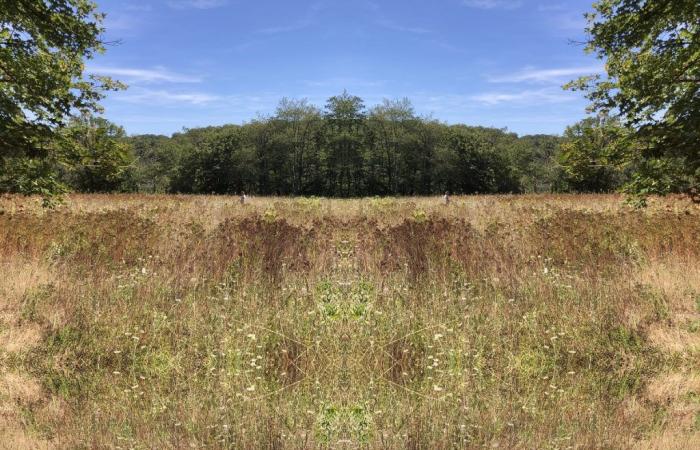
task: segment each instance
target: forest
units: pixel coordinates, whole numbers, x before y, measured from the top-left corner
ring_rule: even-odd
[[[427,195],[448,192],[458,194],[556,192],[609,192],[617,189],[629,179],[624,171],[612,166],[578,167],[566,150],[573,144],[590,148],[589,152],[604,151],[613,134],[621,128],[612,119],[587,119],[566,131],[565,136],[545,135],[520,136],[504,129],[470,126],[462,124],[449,125],[432,118],[417,116],[408,99],[385,100],[382,104],[367,108],[361,98],[344,93],[330,98],[322,109],[303,100],[282,99],[274,115],[258,118],[245,124],[186,129],[170,137],[159,135],[127,136],[122,128],[99,117],[84,116],[73,119],[64,132],[64,151],[72,156],[74,164],[58,171],[58,181],[76,192],[117,192],[230,194],[244,192],[260,195],[297,195],[339,197],[383,195]]]
[[[345,93],[330,98],[323,110],[302,100],[283,99],[274,115],[244,124],[186,130],[170,137],[147,135],[130,137],[126,140],[133,149],[133,163],[125,173],[123,188],[149,192],[233,193],[244,191],[262,195],[308,195],[350,197],[374,195],[425,195],[445,192],[474,193],[545,191],[564,188],[567,179],[554,161],[561,139],[554,136],[532,136],[521,138],[504,130],[460,125],[447,125],[432,119],[416,116],[409,100],[387,101],[368,110],[360,98]],[[101,187],[76,185],[80,189]]]

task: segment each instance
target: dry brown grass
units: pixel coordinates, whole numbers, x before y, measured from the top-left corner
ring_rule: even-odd
[[[232,197],[78,195],[54,212],[40,209],[38,199],[15,197],[0,198],[0,260],[4,269],[0,360],[6,394],[0,400],[13,426],[6,428],[20,448],[42,445],[61,448],[480,448],[571,448],[630,447],[675,448],[696,438],[700,423],[699,361],[700,295],[700,209],[680,198],[653,199],[648,210],[628,210],[620,196],[484,196],[455,198],[447,207],[434,198],[381,198],[350,200],[255,198],[243,207]]]

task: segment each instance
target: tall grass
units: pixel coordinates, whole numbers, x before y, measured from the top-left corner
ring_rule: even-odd
[[[35,343],[2,354],[2,374],[19,374],[40,385],[41,398],[5,398],[27,440],[53,448],[615,448],[692,441],[700,428],[700,381],[671,396],[650,395],[667,376],[698,378],[698,337],[700,280],[700,210],[680,199],[657,199],[644,211],[627,210],[618,196],[461,197],[444,206],[435,198],[338,200],[314,199],[255,199],[246,206],[229,197],[108,196],[73,196],[64,207],[47,213],[35,206],[36,200],[11,197],[0,200],[0,259],[8,270],[31,263],[48,274],[19,285],[20,270],[1,282],[7,296],[4,328],[13,332],[30,327],[40,330]],[[682,332],[685,340],[681,346],[667,346],[668,336]],[[677,427],[679,404],[689,416]]]

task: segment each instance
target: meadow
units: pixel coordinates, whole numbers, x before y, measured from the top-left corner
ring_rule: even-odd
[[[700,448],[700,207],[681,197],[651,198],[646,209],[631,209],[619,195],[460,196],[445,206],[438,197],[341,199],[253,197],[245,206],[232,196],[118,195],[71,195],[54,210],[43,209],[38,197],[4,196],[0,203],[0,448],[140,449],[171,448],[372,448],[392,449],[479,448]]]

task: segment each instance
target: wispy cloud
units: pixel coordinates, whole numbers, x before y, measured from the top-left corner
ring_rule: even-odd
[[[256,31],[257,33],[266,34],[278,34],[298,31],[307,28],[315,23],[316,23],[316,17],[327,5],[325,1],[317,1],[309,6],[306,11],[303,18],[284,25],[274,26],[263,28]]]
[[[463,0],[463,4],[468,7],[488,10],[493,9],[514,9],[519,8],[523,4],[522,0]]]
[[[588,21],[585,17],[584,13],[587,9],[574,8],[566,4],[552,4],[550,5],[540,5],[536,8],[541,14],[546,24],[547,29],[557,35],[571,37],[572,33],[578,36],[584,33],[585,29],[588,25]]]
[[[152,5],[148,4],[125,4],[124,9],[128,11],[139,12],[149,12],[153,9]]]
[[[415,27],[402,25],[390,20],[378,20],[376,23],[380,26],[387,29],[395,31],[402,32],[417,34],[427,34],[432,32],[432,30],[420,27]]]
[[[273,27],[264,28],[256,31],[257,33],[266,34],[277,34],[298,31],[306,28],[312,25],[312,20],[304,20],[288,25]]]
[[[470,100],[481,104],[490,106],[502,104],[526,103],[530,104],[547,103],[561,103],[576,100],[577,97],[559,89],[545,88],[547,89],[529,90],[525,90],[514,92],[487,92],[470,96]]]
[[[348,89],[369,88],[385,86],[387,81],[381,80],[367,80],[359,78],[349,77],[334,77],[322,80],[306,80],[302,83],[308,87],[319,88]]]
[[[119,31],[123,31],[130,30],[139,24],[140,20],[134,17],[130,14],[118,13],[108,13],[102,23],[107,32]]]
[[[220,7],[226,5],[228,2],[228,0],[176,0],[168,2],[168,6],[175,9],[210,9]]]
[[[166,90],[138,88],[140,89],[131,89],[125,93],[115,96],[116,100],[132,103],[154,105],[152,104],[167,105],[186,104],[198,106],[210,104],[221,99],[219,96],[198,92],[175,92]]]
[[[557,28],[563,31],[576,31],[582,33],[588,25],[586,18],[581,14],[560,14],[552,18]]]
[[[119,78],[124,78],[125,81],[136,82],[160,82],[183,83],[197,83],[203,80],[199,77],[195,77],[171,72],[161,67],[150,69],[127,68],[121,67],[112,67],[95,66],[87,68],[87,72],[99,75],[113,76]]]
[[[564,3],[555,3],[551,4],[539,4],[537,8],[537,10],[542,12],[557,11],[563,11],[567,10],[567,5]]]
[[[582,75],[600,73],[604,68],[599,65],[572,67],[549,69],[536,69],[531,67],[525,68],[513,73],[497,76],[491,76],[486,79],[492,83],[514,83],[527,82],[548,83],[561,82],[573,77]]]

